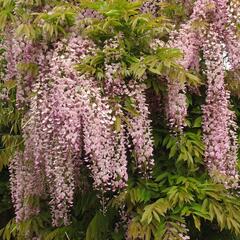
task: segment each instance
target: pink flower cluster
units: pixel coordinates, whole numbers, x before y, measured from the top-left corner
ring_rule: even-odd
[[[28,103],[28,98],[32,90],[35,75],[37,72],[37,65],[38,61],[37,59],[41,51],[41,46],[25,40],[26,39],[16,39],[11,31],[12,30],[8,30],[6,35],[6,39],[4,39],[5,57],[7,64],[7,69],[6,74],[3,81],[14,80],[16,81],[17,90],[17,94],[16,99],[18,108],[24,107],[25,104]]]
[[[128,130],[132,139],[132,141],[137,162],[136,163],[140,171],[146,178],[149,177],[149,171],[150,173],[153,165],[154,165],[153,158],[153,143],[152,134],[151,121],[149,118],[149,113],[148,106],[146,103],[146,97],[145,92],[146,86],[143,84],[139,85],[133,84],[129,84],[130,91],[129,95],[134,101],[138,114],[129,116],[129,121]]]
[[[142,5],[140,10],[144,13],[150,13],[154,16],[158,16],[158,13],[160,9],[160,3],[163,1],[161,0],[151,0],[144,2],[143,5]]]
[[[213,26],[208,33],[207,39],[204,44],[204,56],[206,60],[207,72],[207,82],[208,84],[206,102],[203,108],[203,120],[204,142],[206,147],[205,156],[206,165],[210,173],[210,175],[216,172],[225,176],[229,176],[228,181],[232,182],[238,180],[238,175],[236,167],[237,161],[237,150],[236,125],[233,112],[229,108],[229,103],[230,93],[225,89],[224,78],[223,49],[222,44],[216,31]],[[229,182],[223,182],[227,186]]]
[[[205,159],[206,165],[211,175],[215,172],[221,173],[229,179],[224,182],[230,181],[231,182],[238,179],[238,174],[236,168],[238,143],[237,142],[236,131],[237,127],[234,114],[229,108],[229,103],[230,93],[226,91],[224,81],[224,71],[226,67],[223,61],[224,55],[227,53],[228,62],[231,68],[235,69],[240,67],[240,40],[237,34],[237,26],[240,21],[240,5],[238,1],[218,0],[198,0],[194,3],[194,7],[189,21],[182,25],[177,33],[173,32],[171,36],[169,46],[179,48],[184,53],[183,58],[178,62],[187,70],[193,68],[198,69],[199,51],[203,49],[207,69],[206,73],[207,77],[207,93],[206,102],[203,108],[203,123],[204,141],[206,146],[205,155]],[[187,107],[185,94],[186,90],[185,83],[174,81],[168,79],[168,93],[166,107],[166,115],[170,128],[175,132],[181,132],[185,125],[185,119],[187,115]]]
[[[132,149],[135,153],[137,169],[146,177],[151,170],[153,163],[152,157],[153,147],[148,108],[144,94],[145,86],[136,83],[130,87],[124,83],[124,79],[119,75],[119,64],[111,64],[107,59],[105,65],[105,80],[103,88],[94,77],[86,74],[79,74],[73,66],[88,55],[93,55],[96,49],[93,43],[73,34],[69,38],[58,41],[49,48],[41,48],[37,57],[39,73],[32,87],[33,95],[30,102],[29,109],[24,119],[23,129],[25,144],[24,153],[17,153],[10,166],[12,196],[18,221],[26,219],[39,211],[39,206],[33,206],[30,202],[26,202],[26,198],[40,198],[50,196],[50,203],[53,225],[57,226],[63,224],[67,225],[70,221],[69,212],[73,204],[74,192],[82,167],[87,166],[94,181],[94,187],[103,193],[107,191],[116,191],[126,186],[128,178],[127,168],[128,160],[127,152]],[[133,116],[124,110],[124,99],[128,96],[132,96],[138,112],[137,116]],[[28,62],[30,53],[24,44],[23,59]],[[129,125],[123,120],[128,118]],[[114,101],[118,98],[123,100]]]
[[[95,86],[94,80],[92,83],[88,80],[90,84],[83,85],[78,91],[80,96],[84,96],[83,107],[83,122],[84,126],[83,130],[84,138],[84,147],[86,155],[86,160],[91,171],[94,181],[94,186],[104,192],[110,190],[115,191],[125,186],[128,177],[127,172],[127,159],[125,141],[125,132],[123,127],[120,128],[120,132],[116,133],[114,130],[115,117],[112,110],[107,97],[102,97],[100,93],[101,89]]]
[[[21,51],[15,38],[13,38],[13,34],[11,30],[7,28],[6,32],[7,32],[6,36],[4,40],[3,46],[5,50],[5,52],[4,57],[7,63],[7,71],[5,76],[5,80],[10,80],[15,78],[17,74],[17,57]]]

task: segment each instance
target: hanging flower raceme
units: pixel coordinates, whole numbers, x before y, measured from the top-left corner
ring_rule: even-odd
[[[209,10],[207,7],[212,4],[212,0],[199,0],[195,2],[192,14],[189,21],[181,26],[179,32],[173,32],[170,37],[170,41],[169,43],[170,47],[177,48],[181,50],[183,54],[183,58],[179,60],[179,64],[183,66],[185,70],[192,68],[198,68],[199,63],[199,51],[202,44],[203,39],[199,36],[200,32],[196,29],[195,30],[193,26],[195,22],[200,21],[206,19]],[[168,79],[168,93],[166,101],[166,115],[170,129],[174,132],[181,132],[186,125],[187,108],[186,89],[186,83],[175,80]]]
[[[234,69],[239,68],[240,64],[240,47],[239,40],[237,36],[237,28],[239,4],[234,1],[228,2],[230,1],[221,0],[223,1],[215,1],[215,14],[213,18],[213,22],[210,26],[208,36],[204,48],[205,56],[207,67],[208,86],[206,104],[204,107],[204,139],[206,147],[205,155],[205,159],[210,175],[215,171],[227,177],[224,182],[227,187],[234,187],[238,179],[238,175],[236,167],[237,161],[237,154],[238,150],[236,133],[237,127],[235,120],[235,114],[229,108],[229,103],[230,93],[225,90],[224,79],[224,72],[225,66],[223,62],[223,54],[227,53],[229,66]],[[207,48],[208,43],[212,46]]]
[[[185,82],[181,82],[178,80],[168,79],[168,87],[167,91],[168,91],[167,97],[166,108],[166,115],[170,129],[171,129],[175,132],[181,132],[186,124],[185,119],[186,121],[187,112],[186,89]],[[177,35],[176,37],[175,33],[172,37],[172,41],[170,44],[171,47],[178,48],[183,52],[183,58],[178,62],[187,70],[192,66],[198,65],[198,53],[200,42],[197,34],[192,28],[190,24],[185,24]]]
[[[207,72],[207,81],[208,85],[207,92],[206,103],[203,107],[203,122],[204,142],[206,147],[205,154],[205,162],[210,174],[220,174],[231,177],[225,181],[232,181],[239,179],[236,168],[237,154],[237,145],[235,132],[236,128],[236,124],[234,122],[234,113],[229,108],[229,101],[230,93],[225,89],[224,78],[223,50],[220,38],[212,25],[208,33],[206,42],[204,44],[204,56],[206,60]],[[228,186],[228,182],[224,183]]]
[[[133,83],[129,84],[130,91],[129,89],[129,95],[134,103],[136,110],[136,114],[130,114],[128,118],[129,118],[128,130],[132,140],[134,151],[136,158],[136,164],[141,174],[143,174],[147,178],[152,169],[153,163],[154,165],[153,158],[153,142],[151,130],[151,121],[149,118],[149,110],[148,106],[146,102],[146,97],[145,93],[146,87],[144,84],[138,85]]]
[[[73,203],[73,198],[75,185],[74,180],[75,174],[74,167],[81,165],[82,141],[82,137],[80,133],[82,132],[81,103],[76,96],[76,87],[83,84],[78,78],[77,74],[73,67],[77,60],[84,56],[90,45],[88,41],[73,36],[69,41],[65,40],[56,43],[53,51],[48,52],[46,58],[49,64],[47,71],[43,70],[42,78],[39,78],[39,83],[41,86],[40,91],[37,91],[39,95],[38,107],[41,111],[42,137],[38,135],[37,139],[41,140],[41,153],[36,157],[42,156],[43,165],[45,166],[45,173],[47,177],[48,186],[51,199],[50,205],[52,210],[53,222],[54,225],[60,225],[62,220],[66,225],[69,221],[69,210]]]
[[[119,132],[118,137],[120,137],[120,141],[125,142],[125,146],[129,145],[134,152],[136,170],[147,179],[150,175],[153,164],[153,144],[151,126],[151,121],[149,118],[149,109],[146,100],[145,92],[146,90],[146,86],[134,80],[127,82],[121,75],[121,65],[118,61],[121,57],[121,51],[118,50],[119,46],[118,39],[111,39],[105,42],[104,52],[107,57],[105,57],[105,72],[106,78],[104,84],[105,90],[110,97],[113,98],[121,99],[122,102],[127,101],[135,109],[130,114],[121,104],[117,103],[114,104],[115,114],[116,119],[115,124]],[[124,139],[121,139],[121,131],[124,131],[125,135]],[[124,119],[127,119],[127,123],[124,123]],[[128,139],[132,140],[129,143]],[[125,129],[127,130],[125,134]]]
[[[5,81],[10,80],[15,78],[17,74],[17,58],[19,55],[19,54],[21,51],[20,47],[17,41],[13,36],[13,34],[11,30],[9,29],[8,28],[6,36],[4,40],[4,46],[3,44],[5,51],[5,56],[4,56],[7,63],[7,70],[6,74],[4,78]]]
[[[10,176],[10,181],[12,200],[14,205],[16,217],[17,222],[24,220],[26,220],[30,217],[38,214],[40,210],[38,205],[36,202],[37,197],[43,192],[39,190],[38,181],[39,177],[38,177],[34,168],[33,162],[31,157],[33,157],[33,153],[27,152],[23,154],[17,153],[16,155],[11,161],[9,168]],[[30,154],[27,157],[26,154]]]
[[[107,97],[101,97],[101,89],[97,87],[95,82],[89,77],[84,85],[78,90],[79,94],[83,97],[82,106],[83,121],[84,145],[86,160],[93,176],[95,188],[99,189],[103,192],[110,191],[110,190],[114,191],[125,186],[127,179],[127,169],[126,152],[124,144],[124,129],[122,129],[118,136],[114,131],[114,127],[115,117],[110,106],[109,106]]]
[[[240,5],[237,1],[219,0],[215,0],[212,8],[214,9],[214,13],[212,15],[212,20],[214,23],[215,30],[217,31],[220,37],[222,42],[224,42],[226,49],[225,49],[228,54],[229,61],[230,65],[230,67],[234,69],[239,68],[240,62],[240,47],[239,38],[237,35],[237,25],[238,25],[240,21],[239,14],[240,9]]]
[[[36,120],[39,110],[31,103],[30,111],[26,113],[22,121],[22,133],[25,140],[25,151],[23,152],[19,151],[11,161],[9,166],[12,197],[15,209],[17,221],[25,220],[32,216],[37,214],[40,211],[37,199],[45,194],[44,185],[44,176],[37,165],[35,159],[35,155],[37,151],[38,142],[36,139],[36,131],[38,131],[40,137],[41,131],[37,125],[38,121]],[[32,43],[28,43],[22,39],[15,39],[11,33],[4,40],[5,54],[5,58],[7,61],[7,71],[4,80],[5,82],[15,80],[17,85],[16,94],[16,103],[17,107],[24,106],[29,106],[29,102],[28,97],[33,87],[33,83],[34,79],[32,71],[26,72],[26,69],[34,66],[37,62],[36,57],[36,53],[38,53],[38,63],[41,63],[42,48],[40,47],[36,48]]]

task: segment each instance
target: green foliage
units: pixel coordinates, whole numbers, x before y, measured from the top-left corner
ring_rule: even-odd
[[[176,167],[180,167],[182,166],[182,162],[186,162],[187,164],[187,171],[195,171],[198,165],[198,164],[202,162],[202,157],[204,149],[204,146],[201,139],[201,131],[197,131],[197,133],[189,132],[177,137],[169,135],[168,135],[163,139],[162,146],[165,147],[168,152],[169,150],[169,159],[174,159],[176,164]],[[196,126],[196,122],[194,122],[194,126]]]
[[[5,169],[1,171],[0,178],[0,228],[2,228],[11,217],[12,219],[12,212],[11,214],[12,208],[10,197],[10,193],[8,175],[6,169]]]
[[[200,231],[202,222],[216,222],[221,230],[228,229],[236,234],[239,234],[240,228],[240,218],[239,220],[240,209],[239,198],[231,194],[225,189],[223,185],[217,184],[209,180],[206,180],[206,175],[200,178],[183,176],[164,172],[153,180],[145,183],[139,183],[141,187],[137,186],[129,189],[125,196],[124,200],[128,205],[129,210],[133,211],[135,215],[130,224],[129,234],[135,239],[143,234],[149,234],[149,238],[145,236],[148,240],[152,236],[163,234],[167,231],[166,226],[170,227],[168,222],[170,218],[180,219],[192,221],[196,229]],[[160,239],[165,239],[164,237]]]
[[[98,211],[91,221],[87,229],[86,234],[86,240],[93,240],[97,239],[102,240],[109,239],[111,235],[111,230],[114,230],[112,229],[111,229],[113,225],[113,216],[112,212],[104,214]]]
[[[20,132],[21,115],[23,114],[16,109],[15,102],[15,82],[13,81],[8,81],[8,82],[1,84],[0,85],[0,94],[3,90],[7,91],[9,95],[9,99],[6,101],[1,101],[0,104],[0,144],[1,142],[0,149],[0,172],[2,168],[8,164],[9,160],[13,155],[15,151],[23,145],[22,138]]]
[[[0,3],[0,30],[3,30],[9,26],[7,25],[13,24],[15,27],[15,35],[19,37],[25,37],[31,40],[40,40],[43,38],[49,40],[53,40],[60,36],[65,35],[70,27],[75,23],[75,18],[77,11],[77,7],[68,2],[62,3],[55,1],[53,1],[48,5],[52,8],[48,11],[41,12],[41,7],[45,5],[45,1],[39,0],[18,1],[16,5],[14,0],[2,0]]]
[[[157,162],[153,173],[154,179],[146,181],[140,181],[133,178],[130,181],[128,190],[124,193],[119,195],[114,201],[114,206],[119,206],[124,203],[127,205],[128,211],[134,216],[132,219],[128,229],[128,234],[133,239],[179,239],[178,234],[180,233],[184,234],[186,230],[178,223],[186,223],[190,230],[191,236],[195,239],[206,239],[206,226],[214,226],[210,231],[214,232],[211,239],[220,236],[216,239],[237,239],[240,230],[239,226],[240,222],[238,217],[240,213],[239,197],[233,192],[229,192],[223,185],[213,182],[204,172],[202,167],[204,146],[202,141],[201,124],[201,112],[199,109],[200,98],[189,99],[190,111],[190,115],[188,125],[188,130],[179,136],[173,136],[165,131],[165,126],[156,125],[154,136],[156,151]],[[232,232],[231,236],[226,230]],[[213,229],[219,229],[218,233]]]
[[[66,32],[65,29],[73,25],[75,21],[76,10],[70,5],[60,5],[62,6],[57,6],[53,8],[51,12],[43,13],[38,13],[37,16],[34,21],[35,24],[41,24],[42,35],[46,38],[48,39],[55,38],[60,34],[64,34],[65,36]]]
[[[42,230],[47,226],[45,225],[49,220],[49,215],[45,213],[44,214],[40,214],[37,216],[33,217],[26,221],[24,221],[20,223],[16,223],[15,219],[11,219],[8,223],[4,228],[0,230],[0,237],[1,235],[4,240],[10,240],[13,238],[17,240],[24,240],[30,236],[38,236],[41,234],[41,230]]]
[[[175,81],[185,82],[186,80],[192,84],[199,84],[200,80],[192,74],[184,70],[176,61],[182,57],[182,53],[177,49],[171,49],[164,47],[151,48],[151,44],[156,38],[160,39],[164,39],[172,27],[170,21],[166,18],[162,16],[155,18],[147,14],[141,14],[138,9],[139,7],[139,2],[130,2],[126,0],[115,0],[111,1],[84,1],[81,3],[82,7],[94,9],[103,15],[103,19],[96,19],[89,24],[87,20],[83,20],[84,25],[83,33],[93,40],[98,47],[98,51],[94,55],[87,58],[76,67],[83,73],[89,73],[96,76],[96,78],[100,80],[104,79],[104,62],[116,62],[120,63],[121,69],[120,75],[124,78],[133,78],[141,80],[147,75],[152,74],[159,76],[166,76]],[[107,41],[114,42],[114,47],[104,45]]]
[[[15,6],[15,2],[12,0],[1,0],[0,3],[0,31],[4,29],[8,22],[9,21],[14,21],[15,19],[14,14],[13,16],[13,11]]]

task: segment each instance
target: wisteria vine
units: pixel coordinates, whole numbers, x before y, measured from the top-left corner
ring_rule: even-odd
[[[70,221],[70,211],[73,204],[75,191],[81,168],[88,168],[92,177],[94,188],[104,194],[108,192],[115,192],[127,186],[128,176],[128,165],[134,163],[134,169],[147,179],[151,174],[153,163],[153,141],[150,115],[146,97],[146,87],[144,80],[124,78],[121,73],[121,65],[118,61],[121,53],[117,51],[119,43],[117,38],[111,38],[105,41],[102,51],[105,55],[103,66],[104,77],[100,84],[95,75],[79,73],[74,66],[88,57],[93,56],[99,49],[92,41],[71,31],[66,38],[56,40],[49,44],[41,43],[37,44],[22,37],[16,38],[9,28],[5,44],[7,67],[7,73],[4,80],[8,81],[14,79],[17,83],[17,108],[24,108],[26,113],[22,121],[22,129],[25,147],[23,152],[19,151],[12,160],[10,166],[12,198],[14,203],[17,221],[23,221],[36,214],[40,211],[40,205],[34,199],[50,198],[49,204],[51,209],[53,226],[58,226],[62,224],[67,225]],[[206,102],[203,107],[203,128],[205,149],[205,162],[210,174],[214,175],[215,171],[230,178],[224,184],[232,187],[238,179],[236,167],[237,151],[236,127],[234,112],[230,110],[229,95],[224,82],[224,70],[223,53],[227,52],[231,68],[238,68],[240,63],[240,47],[236,32],[236,26],[239,22],[238,10],[240,5],[235,1],[197,0],[195,4],[189,21],[180,26],[180,31],[171,33],[169,44],[170,48],[178,48],[184,53],[179,62],[185,70],[198,69],[201,49],[205,60],[207,81]],[[186,125],[187,110],[186,99],[187,85],[185,81],[181,82],[167,79],[166,117],[170,128],[175,132],[181,133]],[[142,6],[140,11],[158,16],[159,2],[149,1]],[[80,14],[79,19],[87,17],[100,17],[95,11],[86,10]],[[107,55],[109,49],[114,50],[113,54]],[[204,23],[202,27],[198,27],[198,23]],[[132,111],[126,108],[126,104],[130,106]],[[188,235],[181,238],[188,239]]]

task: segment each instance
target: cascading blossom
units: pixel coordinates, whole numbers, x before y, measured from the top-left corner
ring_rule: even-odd
[[[63,39],[55,43],[49,49],[43,48],[39,52],[37,60],[39,74],[36,79],[25,77],[25,81],[30,79],[33,95],[30,101],[29,109],[25,117],[26,123],[23,129],[25,142],[25,148],[23,153],[17,153],[10,166],[11,176],[12,197],[15,207],[18,221],[24,220],[33,215],[38,213],[40,207],[29,204],[23,204],[26,198],[31,197],[40,198],[49,194],[53,225],[58,226],[62,224],[66,225],[70,222],[69,213],[73,202],[74,194],[81,167],[87,166],[91,172],[94,187],[102,193],[109,191],[115,192],[125,187],[128,179],[127,168],[127,153],[130,145],[128,139],[132,138],[133,144],[129,150],[135,149],[137,167],[146,177],[153,164],[152,156],[153,146],[150,124],[148,117],[148,108],[144,94],[145,88],[138,84],[130,88],[125,84],[123,78],[118,74],[120,66],[116,64],[112,64],[106,58],[104,89],[100,87],[94,77],[84,74],[79,74],[73,66],[88,55],[92,55],[96,50],[93,43],[73,34],[67,39]],[[131,95],[135,102],[138,113],[136,118],[123,111],[122,101],[118,102],[112,101],[116,98],[124,98]],[[27,49],[19,51],[23,54],[22,60],[28,63],[34,59],[35,52]],[[131,127],[127,130],[127,126],[123,119],[129,117]],[[107,48],[114,48],[114,40],[106,43]],[[26,188],[26,179],[32,183]]]
[[[30,217],[35,215],[40,212],[38,206],[34,206],[33,201],[34,203],[34,197],[38,196],[38,184],[36,181],[36,176],[32,160],[27,155],[27,160],[23,154],[17,154],[11,161],[9,169],[10,175],[11,175],[10,180],[10,184],[12,192],[12,200],[14,204],[16,217],[16,221],[26,220]]]
[[[204,142],[206,147],[205,156],[206,165],[210,173],[210,175],[216,171],[221,174],[230,177],[230,181],[238,180],[238,176],[236,167],[237,157],[237,145],[235,133],[236,125],[234,122],[234,113],[229,108],[229,101],[230,95],[228,91],[226,90],[224,82],[224,67],[222,54],[223,48],[216,30],[213,27],[209,30],[206,42],[204,44],[204,56],[206,60],[208,84],[206,103],[203,107],[203,122]]]
[[[136,156],[137,166],[140,172],[147,177],[149,176],[149,172],[151,172],[153,164],[153,141],[151,131],[151,121],[149,118],[149,112],[145,94],[146,87],[144,84],[140,85],[131,84],[129,85],[130,91],[129,95],[133,100],[135,104],[137,112],[136,116],[129,116],[129,123],[128,130],[131,137],[134,149]]]
[[[224,64],[223,59],[224,53],[228,58],[228,63],[231,69],[238,69],[240,65],[240,42],[237,33],[237,26],[240,21],[240,5],[238,1],[218,0],[197,0],[194,4],[193,10],[189,21],[183,24],[178,32],[173,32],[171,36],[169,46],[179,48],[183,53],[183,57],[179,62],[186,70],[192,68],[198,69],[199,51],[203,48],[207,69],[207,92],[206,103],[203,107],[203,123],[204,141],[206,146],[205,155],[205,159],[206,165],[211,175],[215,172],[221,173],[228,178],[224,185],[229,186],[227,182],[237,181],[238,177],[236,168],[237,154],[237,141],[236,133],[237,127],[234,114],[229,108],[229,103],[230,93],[226,92],[224,81]],[[186,95],[185,97],[186,88],[185,83],[182,83],[168,79],[168,91],[166,107],[166,117],[171,130],[175,132],[182,132],[185,125],[185,119],[187,115]],[[204,22],[205,27],[198,27],[200,22]]]
[[[86,156],[86,160],[89,164],[90,169],[94,180],[94,186],[104,192],[110,190],[114,191],[125,186],[128,177],[127,175],[127,171],[126,150],[123,142],[124,138],[124,133],[123,128],[119,135],[118,135],[113,131],[115,118],[106,98],[101,97],[100,92],[100,88],[96,87],[94,83],[86,79],[90,84],[83,86],[78,90],[80,95],[84,97],[84,101],[82,101],[83,115],[83,124],[84,144]]]
[[[136,111],[136,115],[129,113],[125,114],[120,104],[114,106],[116,116],[121,122],[120,129],[126,131],[123,129],[127,128],[125,140],[125,144],[130,146],[131,144],[126,141],[127,139],[131,139],[132,148],[134,152],[136,163],[136,169],[147,178],[149,177],[152,169],[153,163],[153,141],[152,136],[151,121],[149,118],[149,108],[147,103],[145,94],[146,88],[145,84],[140,84],[132,80],[126,84],[120,73],[121,71],[121,67],[120,63],[110,63],[118,61],[121,57],[121,52],[117,51],[119,46],[118,39],[115,38],[105,42],[104,51],[106,55],[105,62],[105,70],[106,78],[104,83],[105,90],[109,96],[114,97],[125,99],[129,96],[132,101]],[[128,121],[126,125],[122,123],[122,119],[126,114]]]
[[[4,57],[7,63],[7,70],[6,74],[4,78],[5,81],[10,80],[15,78],[17,74],[17,58],[21,50],[16,40],[13,36],[13,32],[12,34],[11,30],[7,30],[8,32],[4,41],[3,48],[4,46],[5,52]]]
[[[199,49],[201,45],[201,38],[199,38],[198,31],[193,28],[192,25],[195,21],[198,21],[205,18],[206,12],[203,7],[210,2],[207,0],[198,0],[195,4],[192,14],[189,21],[181,26],[179,32],[173,32],[170,38],[169,46],[173,48],[177,48],[181,50],[184,56],[179,60],[179,64],[180,64],[187,70],[190,68],[195,68],[198,66],[199,56]],[[168,79],[168,92],[166,102],[166,116],[170,129],[177,133],[181,133],[186,125],[187,107],[186,90],[186,86],[185,82],[181,82],[176,80]]]
[[[55,44],[53,50],[48,51],[38,56],[39,64],[39,74],[33,89],[36,95],[32,98],[30,106],[29,117],[30,121],[26,123],[28,127],[26,131],[27,136],[24,136],[25,140],[25,149],[22,157],[24,162],[30,162],[33,168],[30,172],[33,178],[39,181],[41,186],[35,188],[40,193],[39,187],[43,187],[47,186],[51,199],[50,203],[53,217],[53,225],[58,225],[63,222],[68,225],[69,219],[69,210],[73,203],[74,185],[74,168],[81,159],[82,142],[80,133],[82,128],[82,123],[80,120],[78,101],[75,97],[74,93],[78,84],[76,72],[73,68],[73,64],[79,59],[79,56],[84,56],[89,46],[89,42],[74,37],[70,40],[68,45],[66,45],[67,41],[64,40]],[[12,184],[13,199],[17,205],[17,201],[23,201],[18,192],[22,190],[15,187],[18,185]],[[12,172],[12,179],[16,179],[15,175],[17,176],[22,171],[20,167],[19,171]],[[16,220],[22,220],[26,218],[20,217]],[[46,176],[46,183],[42,180]],[[31,191],[25,193],[31,195]]]
[[[235,187],[238,180],[238,175],[236,167],[237,163],[237,155],[238,149],[236,133],[237,127],[235,120],[235,114],[229,108],[229,103],[230,93],[225,89],[224,78],[224,70],[223,53],[227,51],[228,61],[231,68],[235,69],[239,67],[239,57],[240,49],[239,40],[237,40],[236,30],[237,16],[235,20],[232,14],[235,11],[240,8],[233,2],[223,1],[215,1],[214,9],[214,13],[212,17],[212,22],[209,27],[205,42],[203,45],[204,52],[204,56],[206,60],[208,84],[206,103],[203,107],[203,120],[204,141],[206,146],[205,155],[205,161],[208,169],[211,175],[215,171],[226,177],[226,180],[223,180],[226,187]]]
[[[7,63],[7,70],[4,79],[5,83],[7,81],[15,80],[17,88],[16,101],[17,108],[21,108],[27,104],[29,104],[28,99],[29,95],[33,88],[34,79],[37,72],[38,57],[41,53],[43,47],[39,44],[35,44],[23,38],[16,39],[10,29],[8,32],[6,39],[4,39],[4,46],[5,52],[4,56]]]

